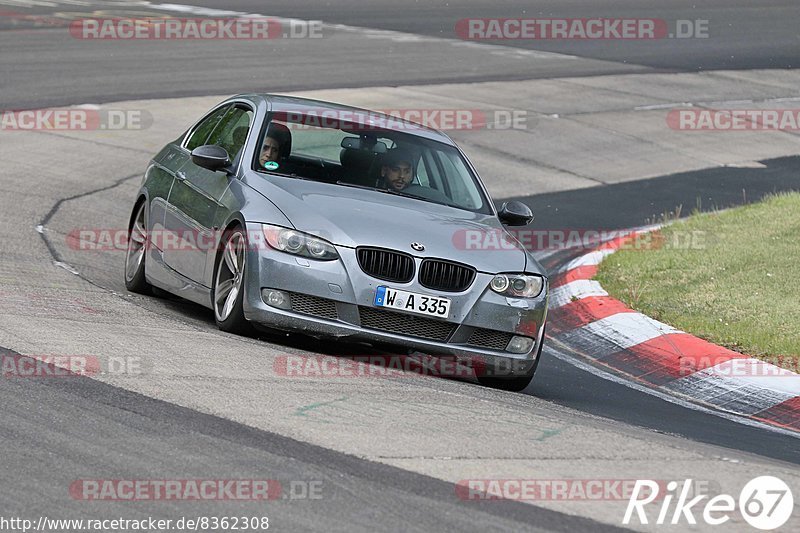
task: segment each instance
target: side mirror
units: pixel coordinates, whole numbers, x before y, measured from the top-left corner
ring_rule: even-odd
[[[515,226],[523,226],[528,224],[533,221],[534,215],[528,206],[521,202],[517,201],[510,201],[504,203],[501,207],[498,214],[499,219],[504,225]]]
[[[218,171],[225,170],[229,167],[231,163],[230,158],[226,150],[220,146],[212,145],[206,145],[195,148],[191,154],[191,159],[194,164],[198,166],[214,172]]]

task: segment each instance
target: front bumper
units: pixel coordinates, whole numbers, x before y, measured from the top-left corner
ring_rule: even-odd
[[[358,265],[355,250],[336,246],[341,259],[333,261],[317,261],[298,257],[271,249],[266,246],[251,246],[248,251],[245,284],[244,315],[249,320],[276,329],[300,332],[304,334],[401,345],[424,353],[455,356],[460,359],[491,361],[497,359],[534,362],[542,341],[547,310],[547,283],[538,298],[509,298],[493,292],[488,287],[493,275],[478,273],[471,287],[460,293],[436,292],[421,286],[414,280],[404,284],[381,281],[365,274]],[[423,317],[377,307],[372,303],[378,286],[387,286],[408,291],[447,297],[451,300],[450,318],[445,320]],[[268,305],[262,297],[262,289],[281,290],[303,303],[288,310]],[[505,350],[504,340],[515,335],[528,337],[536,340],[527,353],[513,353]],[[251,236],[260,229],[260,224],[247,224]]]

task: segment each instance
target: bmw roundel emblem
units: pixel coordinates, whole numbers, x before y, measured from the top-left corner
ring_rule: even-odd
[[[411,248],[416,251],[421,252],[425,250],[425,246],[420,243],[416,242],[412,242],[414,243],[411,243]]]

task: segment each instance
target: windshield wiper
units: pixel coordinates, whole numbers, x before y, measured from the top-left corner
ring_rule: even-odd
[[[433,201],[428,198],[407,193],[394,189],[388,188],[386,189],[379,189],[380,192],[411,198],[423,200]]]
[[[339,185],[373,191],[388,194],[392,194],[406,197],[410,198],[426,200],[426,198],[413,195],[392,189],[385,189],[374,187],[362,185],[339,181],[335,183]]]
[[[349,187],[357,188],[367,190],[371,190],[378,191],[380,190],[373,187],[362,185],[346,182],[341,181],[337,181],[336,184],[339,185]]]
[[[300,174],[294,173],[279,172],[271,171],[264,171],[258,170],[257,172],[268,175],[274,175],[276,176],[313,182],[318,183],[331,183],[330,181],[323,179],[315,178],[304,176]]]
[[[440,205],[444,205],[460,209],[464,209],[463,207],[453,203],[449,202],[432,199],[424,196],[420,196],[408,193],[394,189],[376,189],[382,192],[405,197],[410,198],[422,200]]]
[[[459,209],[464,209],[464,207],[458,205],[450,202],[444,202],[432,199],[424,196],[420,196],[389,188],[385,189],[350,183],[346,182],[338,181],[335,183],[339,185],[373,191],[381,193],[395,195],[424,201],[440,205],[444,205]]]

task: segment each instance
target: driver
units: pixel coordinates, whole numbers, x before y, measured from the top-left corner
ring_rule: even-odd
[[[396,148],[389,151],[384,154],[381,171],[381,177],[383,182],[386,187],[399,191],[406,189],[413,181],[416,158],[410,150],[402,148]]]

